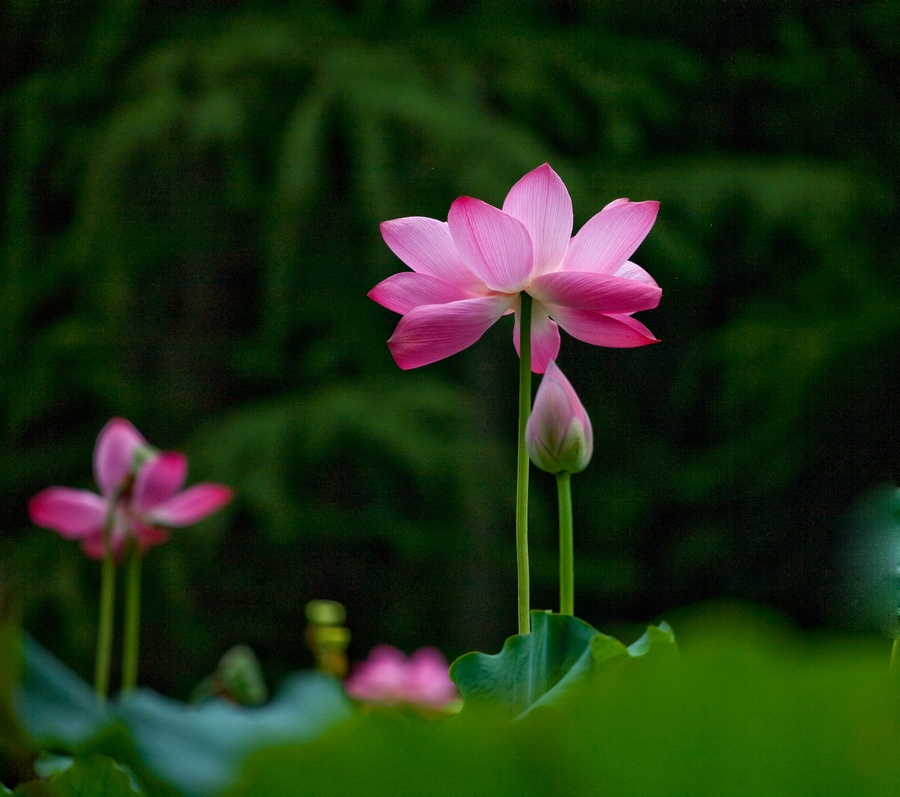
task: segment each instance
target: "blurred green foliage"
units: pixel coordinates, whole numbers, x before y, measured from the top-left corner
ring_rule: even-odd
[[[0,10],[2,44],[0,286],[2,576],[24,606],[26,626],[83,674],[90,670],[96,607],[96,568],[70,543],[28,525],[27,498],[51,483],[90,487],[90,453],[98,430],[112,415],[125,415],[156,445],[188,451],[192,478],[224,481],[239,493],[232,508],[151,554],[146,567],[142,681],[184,696],[234,642],[250,643],[273,675],[312,661],[303,644],[303,606],[312,598],[334,598],[347,605],[355,659],[379,641],[407,648],[435,642],[451,657],[475,647],[494,651],[514,628],[513,479],[516,365],[509,324],[499,324],[467,352],[418,372],[399,373],[384,344],[398,318],[366,299],[368,289],[401,266],[379,238],[379,221],[412,214],[445,218],[451,201],[464,193],[499,204],[516,178],[549,160],[573,194],[577,227],[616,196],[661,200],[660,219],[635,258],[665,289],[661,308],[641,317],[664,343],[632,351],[596,349],[565,337],[559,360],[594,419],[594,465],[575,480],[577,613],[594,624],[650,619],[691,600],[724,595],[767,601],[807,623],[822,623],[834,578],[832,523],[854,494],[872,483],[897,478],[897,335],[900,319],[897,267],[897,2],[678,2],[346,0],[321,3],[145,0],[17,1]],[[556,561],[552,480],[533,474],[532,542],[535,606],[555,607]]]
[[[892,795],[900,773],[897,675],[887,667],[889,642],[878,636],[798,633],[783,618],[749,607],[724,602],[677,613],[678,648],[670,629],[653,627],[629,649],[574,617],[533,611],[531,635],[511,637],[499,655],[469,654],[452,667],[466,704],[457,716],[430,719],[409,706],[351,703],[336,680],[318,673],[299,673],[285,682],[268,706],[247,708],[214,698],[192,707],[143,688],[104,709],[98,706],[90,686],[30,639],[23,640],[23,678],[15,699],[32,748],[54,752],[38,756],[34,770],[50,784],[28,778],[15,794],[45,794],[40,786],[59,786],[59,793],[110,797],[124,793],[123,769],[134,778],[135,788],[151,797],[209,797],[213,795],[491,795],[722,795]],[[70,763],[68,783],[56,779]]]
[[[251,755],[237,784],[224,792],[229,797],[323,795],[505,795],[613,795],[620,797],[731,795],[739,797],[855,794],[876,797],[893,792],[900,769],[895,753],[898,737],[896,692],[891,691],[885,664],[886,641],[828,637],[799,639],[784,627],[769,625],[732,607],[720,614],[707,607],[699,614],[679,618],[686,643],[681,663],[665,662],[655,677],[610,668],[589,680],[563,680],[568,696],[540,705],[517,721],[503,722],[506,715],[467,707],[457,720],[424,724],[389,715],[359,717],[333,729],[311,743],[274,746]]]

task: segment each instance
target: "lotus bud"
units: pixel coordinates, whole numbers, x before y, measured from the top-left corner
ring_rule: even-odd
[[[556,474],[563,472],[574,473],[582,471],[589,463],[593,450],[593,436],[591,422],[574,388],[555,363],[551,360],[536,393],[533,408],[526,427],[525,442],[528,453],[533,463],[542,470]]]

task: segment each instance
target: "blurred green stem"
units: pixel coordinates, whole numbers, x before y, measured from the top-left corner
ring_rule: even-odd
[[[105,702],[108,694],[111,654],[113,637],[113,627],[115,596],[115,562],[112,544],[112,530],[115,518],[115,510],[118,499],[118,490],[109,497],[109,506],[104,526],[104,555],[101,567],[100,611],[95,664],[95,690],[101,703]]]
[[[573,540],[573,518],[571,494],[571,474],[565,471],[557,474],[559,526],[560,611],[564,615],[574,615],[574,563]]]
[[[892,653],[890,661],[890,673],[894,681],[900,686],[900,638],[898,638],[893,641]]]
[[[518,583],[518,634],[530,634],[530,585],[528,547],[528,485],[530,461],[525,444],[525,431],[531,407],[531,331],[532,297],[523,291],[521,295],[520,334],[519,418],[518,433],[517,488],[516,515],[516,540]]]
[[[132,544],[130,550],[126,576],[126,597],[122,681],[122,694],[126,694],[133,690],[137,682],[139,642],[140,610],[140,579],[142,555],[137,544]]]

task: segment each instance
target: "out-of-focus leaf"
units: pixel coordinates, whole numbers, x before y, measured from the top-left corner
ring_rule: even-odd
[[[329,797],[389,795],[393,797],[504,797],[509,794],[524,797],[573,792],[558,789],[569,781],[565,757],[551,747],[543,752],[543,764],[530,738],[499,717],[486,716],[481,724],[463,725],[453,720],[413,721],[396,716],[373,714],[347,724],[310,745],[292,745],[261,751],[250,759],[237,783],[225,793],[229,797]]]
[[[884,485],[868,491],[859,497],[844,518],[843,529],[842,556],[840,562],[842,589],[837,599],[837,615],[850,626],[885,632],[895,638],[900,636],[900,490],[894,485]]]
[[[94,690],[34,640],[26,637],[24,641],[24,669],[21,684],[15,695],[16,707],[29,735],[44,745],[62,744],[70,750],[83,744],[113,721],[112,709],[100,704]]]
[[[900,707],[891,695],[888,674],[889,645],[882,639],[793,635],[788,628],[733,606],[721,611],[707,607],[678,622],[681,657],[679,679],[667,689],[647,689],[637,681],[597,696],[584,689],[555,726],[573,761],[583,762],[587,792],[632,795],[656,794],[794,797],[803,794],[881,797],[894,792],[900,774],[900,759],[895,755],[900,739]]]
[[[120,716],[132,735],[138,751],[148,766],[162,778],[193,795],[206,795],[221,789],[234,778],[242,761],[253,751],[265,746],[287,741],[307,742],[351,715],[351,707],[338,681],[327,676],[309,672],[295,674],[283,684],[271,702],[262,707],[246,708],[219,700],[210,700],[198,706],[188,706],[142,688],[121,701]]]
[[[351,706],[338,681],[317,673],[298,673],[286,680],[269,704],[247,709],[215,698],[197,706],[188,706],[142,688],[101,708],[91,688],[33,640],[26,640],[24,678],[15,698],[17,708],[27,733],[40,745],[77,754],[96,753],[109,754],[130,767],[141,782],[156,784],[167,793],[210,794],[226,786],[235,776],[242,761],[259,747],[287,741],[308,741],[351,715]]]
[[[136,785],[127,771],[108,756],[90,755],[75,759],[59,756],[47,756],[40,760],[48,766],[37,766],[41,778],[20,784],[13,792],[0,785],[0,793],[19,795],[23,797],[134,797],[144,794]]]
[[[12,793],[21,797],[56,797],[56,793],[53,789],[51,785],[41,780],[33,780],[18,785]]]
[[[14,759],[18,759],[28,754],[28,739],[21,726],[13,701],[13,694],[21,678],[21,648],[22,632],[13,622],[0,618],[0,760],[4,756]]]
[[[796,797],[809,794],[818,797],[883,797],[895,793],[900,776],[900,706],[891,698],[887,674],[888,644],[870,638],[796,637],[783,626],[745,610],[708,608],[679,624],[681,653],[678,678],[659,682],[650,671],[618,681],[614,689],[596,689],[589,679],[581,679],[565,700],[532,710],[524,721],[513,720],[507,707],[461,714],[459,718],[426,725],[374,715],[348,723],[308,745],[287,745],[253,754],[227,797],[291,797],[341,795],[489,795],[493,797],[562,794],[573,797],[649,797],[675,795],[686,797]],[[643,661],[650,662],[654,646],[667,647],[663,638],[653,639]]]
[[[77,759],[64,771],[48,779],[54,797],[135,797],[142,793],[135,789],[129,774],[108,756],[92,755]]]

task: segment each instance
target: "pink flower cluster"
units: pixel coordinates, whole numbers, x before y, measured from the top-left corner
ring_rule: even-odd
[[[104,556],[104,528],[112,512],[111,544],[115,555],[121,555],[126,540],[133,539],[142,554],[150,547],[165,542],[169,533],[158,526],[182,527],[194,524],[231,501],[232,491],[223,485],[206,483],[181,491],[187,475],[187,458],[178,452],[161,452],[151,447],[131,423],[122,418],[114,418],[105,425],[98,436],[93,459],[94,476],[101,493],[64,487],[49,487],[35,496],[29,504],[30,517],[36,525],[56,531],[65,538],[80,540],[85,554],[99,560]]]
[[[458,692],[449,677],[449,667],[443,655],[436,648],[422,648],[408,657],[392,646],[382,645],[372,650],[367,660],[359,664],[344,685],[350,696],[360,701],[390,705],[406,704],[436,710],[443,709],[458,699]]]
[[[409,217],[383,222],[380,229],[386,244],[412,271],[391,275],[368,293],[371,299],[403,316],[388,344],[396,363],[403,369],[417,368],[456,354],[476,342],[503,315],[515,312],[514,343],[518,349],[522,291],[533,298],[531,329],[533,372],[543,373],[560,350],[560,326],[574,337],[590,344],[609,347],[635,347],[657,342],[653,334],[630,315],[658,306],[662,291],[648,273],[629,259],[654,224],[659,202],[616,199],[588,221],[574,237],[572,200],[561,178],[546,164],[526,174],[511,188],[501,210],[472,197],[460,197],[451,204],[447,222],[424,217]]]

